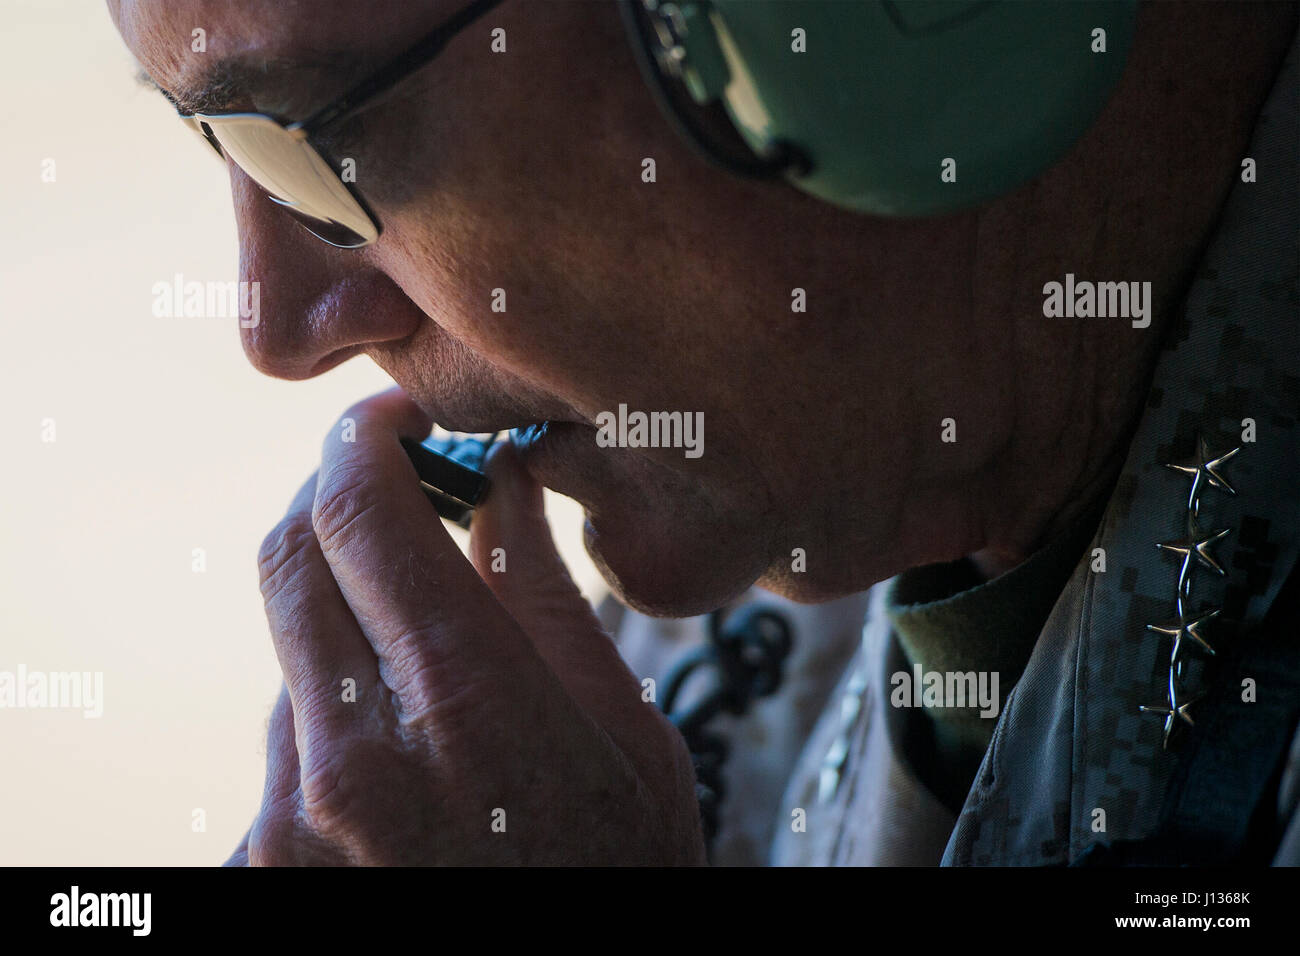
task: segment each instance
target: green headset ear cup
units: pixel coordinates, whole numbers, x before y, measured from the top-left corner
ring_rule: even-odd
[[[1028,0],[823,2],[819,0],[716,0],[693,5],[693,24],[708,24],[729,68],[723,99],[735,125],[754,150],[763,153],[775,140],[793,143],[812,159],[813,170],[790,181],[800,189],[839,206],[879,215],[922,216],[955,211],[1008,192],[1039,174],[1064,155],[1092,124],[1123,72],[1136,22],[1135,0],[1099,0],[1063,3]]]

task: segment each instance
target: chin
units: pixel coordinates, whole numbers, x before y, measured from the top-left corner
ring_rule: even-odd
[[[710,494],[710,484],[694,474],[625,448],[598,448],[590,428],[564,426],[543,429],[516,439],[523,463],[538,482],[578,502],[585,511],[585,548],[619,601],[642,613],[663,617],[687,617],[715,610],[745,591],[765,571],[768,560],[765,537],[772,523],[743,504],[763,497],[752,493],[741,498]]]
[[[617,599],[634,610],[656,617],[688,617],[709,612],[726,604],[748,589],[764,570],[760,552],[750,537],[711,528],[705,523],[681,521],[670,526],[633,520],[621,521],[589,516],[584,527],[586,549]]]
[[[757,580],[758,586],[790,601],[801,604],[820,604],[837,600],[866,589],[892,575],[885,573],[866,579],[851,579],[792,572],[784,563],[777,570],[768,572]]]

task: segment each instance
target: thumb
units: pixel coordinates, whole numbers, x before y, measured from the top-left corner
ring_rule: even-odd
[[[522,466],[516,448],[508,441],[495,446],[486,465],[491,487],[485,503],[476,510],[471,527],[470,558],[480,576],[534,644],[540,655],[573,697],[598,720],[612,715],[610,708],[640,701],[640,684],[626,666],[569,573],[554,544],[544,512],[543,489]]]

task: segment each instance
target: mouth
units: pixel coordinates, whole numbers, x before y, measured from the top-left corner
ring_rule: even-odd
[[[544,486],[586,504],[595,490],[593,484],[606,466],[595,453],[594,430],[591,426],[570,421],[547,420],[510,429],[510,439],[525,467]]]
[[[393,378],[440,430],[470,436],[498,435],[504,439],[506,433],[522,433],[560,423],[583,423],[584,416],[566,403],[547,395],[536,393],[526,387],[492,381],[484,374],[452,372],[433,381],[423,373],[402,374],[408,370],[377,361]]]
[[[481,448],[480,455],[498,441],[510,441],[527,466],[539,467],[545,462],[548,475],[560,461],[558,454],[562,446],[571,453],[575,447],[574,440],[593,429],[583,423],[564,420],[547,419],[542,421],[510,426],[502,424],[496,427],[485,421],[449,423],[440,419],[436,423],[437,429],[450,433],[447,439],[454,443],[460,438],[470,438],[474,441],[460,443],[462,448]]]
[[[588,490],[584,473],[593,470],[593,453],[597,450],[594,427],[589,425],[572,409],[540,399],[533,401],[511,390],[486,388],[474,394],[461,390],[445,395],[407,387],[407,392],[434,422],[438,430],[480,441],[494,435],[496,441],[510,440],[525,468],[543,485],[571,497]]]
[[[432,420],[436,428],[456,435],[481,437],[494,436],[503,441],[508,435],[517,443],[540,439],[551,427],[586,424],[578,420],[555,418],[528,418],[529,411],[522,409],[511,410],[486,403],[482,409],[456,407],[456,403],[441,403],[425,401],[408,392]],[[532,412],[545,414],[545,410],[537,409]]]
[[[473,438],[481,441],[490,439],[489,444],[499,441],[508,440],[521,449],[526,449],[540,442],[555,430],[564,427],[582,427],[579,423],[553,420],[549,420],[519,425],[506,425],[478,427],[459,427],[463,423],[452,424],[439,420],[435,420],[435,429],[453,436]],[[480,422],[475,425],[485,425]]]

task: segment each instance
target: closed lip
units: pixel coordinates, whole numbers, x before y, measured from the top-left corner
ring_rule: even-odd
[[[512,397],[498,389],[467,390],[441,394],[432,390],[406,387],[406,393],[436,425],[450,432],[475,435],[509,432],[524,432],[532,428],[545,428],[561,423],[584,424],[579,413],[561,403],[531,396]]]

